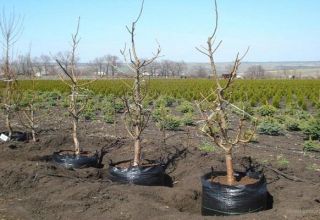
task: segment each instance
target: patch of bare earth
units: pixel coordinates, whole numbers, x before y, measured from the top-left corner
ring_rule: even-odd
[[[132,219],[136,220],[147,219],[225,219],[225,217],[204,217],[200,216],[201,200],[201,176],[213,169],[219,171],[224,170],[224,159],[223,152],[203,153],[197,148],[205,138],[198,133],[196,128],[191,127],[175,132],[167,132],[171,136],[164,145],[154,124],[150,125],[144,137],[144,158],[151,159],[164,158],[168,163],[167,173],[172,179],[173,187],[154,187],[127,185],[122,185],[110,182],[107,177],[107,170],[110,159],[115,162],[130,159],[133,151],[132,141],[127,137],[125,129],[119,119],[116,130],[113,125],[108,125],[100,121],[85,121],[81,123],[80,143],[86,150],[95,151],[105,147],[106,153],[102,162],[105,166],[101,169],[93,168],[74,170],[66,170],[52,163],[50,159],[52,152],[64,149],[71,149],[72,143],[69,122],[60,118],[56,119],[48,118],[43,123],[38,143],[24,142],[0,143],[0,219],[79,219],[113,219],[117,220]],[[255,161],[263,165],[268,184],[268,189],[273,198],[273,208],[267,211],[228,218],[237,219],[319,219],[320,213],[320,172],[315,168],[320,166],[320,153],[303,154],[302,150],[303,138],[299,133],[288,133],[283,136],[273,137],[260,135],[258,143],[253,143],[236,148],[234,164],[236,170],[244,172],[247,161],[243,158],[249,156]],[[117,146],[111,145],[118,138]]]

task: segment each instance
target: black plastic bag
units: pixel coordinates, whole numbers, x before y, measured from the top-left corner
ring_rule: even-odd
[[[28,134],[24,132],[17,131],[13,131],[11,136],[11,140],[13,141],[17,141],[21,142],[29,140],[28,139]],[[1,133],[7,136],[9,135],[9,132],[3,132]]]
[[[109,173],[108,177],[111,181],[128,184],[132,184],[150,186],[163,186],[164,184],[165,171],[163,166],[160,164],[158,164],[150,166],[131,166],[127,168],[120,168],[115,165],[119,164],[123,162],[119,162],[115,164],[111,163],[109,165]]]
[[[248,213],[261,211],[266,209],[267,207],[268,194],[266,185],[266,180],[263,174],[252,172],[247,173],[235,172],[235,177],[238,178],[242,177],[246,175],[250,177],[259,180],[255,183],[246,185],[237,185],[233,186],[225,185],[218,183],[211,182],[211,176],[223,176],[227,174],[224,172],[211,172],[201,177],[202,183],[202,215],[236,215]]]
[[[63,152],[69,152],[67,151],[63,151],[63,150],[58,152],[54,152],[52,158],[55,163],[64,167],[68,169],[81,168],[93,167],[97,167],[98,163],[98,155],[96,152],[94,155],[90,155],[89,152],[80,152],[82,153],[80,155],[76,155],[73,151],[69,151],[72,153],[66,153],[60,154]]]

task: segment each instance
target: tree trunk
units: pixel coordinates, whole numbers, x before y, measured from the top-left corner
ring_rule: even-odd
[[[36,138],[35,131],[36,130],[32,129],[32,138],[33,142],[36,142]]]
[[[10,120],[11,113],[8,111],[10,111],[9,109],[6,113],[6,125],[8,132],[8,136],[10,140],[12,136],[12,131],[13,133]]]
[[[31,120],[31,126],[32,138],[33,142],[36,142],[36,135],[34,123],[34,116],[33,105],[31,108],[31,118],[30,116]]]
[[[227,181],[228,185],[233,185],[235,182],[234,172],[233,168],[232,157],[232,153],[230,152],[228,152],[225,156],[227,172]]]
[[[164,127],[162,130],[163,140],[163,144],[166,145],[166,132]]]
[[[78,121],[75,117],[73,120],[73,138],[75,150],[75,152],[78,156],[80,153],[80,148],[78,139],[77,134],[77,129]]]
[[[141,119],[142,112],[141,109],[142,104],[141,97],[141,87],[140,74],[138,70],[137,72],[134,90],[134,99],[136,111],[135,120],[134,131],[135,133],[134,138],[135,136],[134,146],[135,150],[134,155],[134,160],[133,165],[136,166],[140,165],[141,161],[141,140],[140,127],[142,122]]]
[[[78,131],[77,126],[78,128],[78,115],[77,106],[76,97],[75,93],[76,93],[74,86],[72,89],[73,90],[71,96],[71,101],[73,121],[73,133],[72,133],[74,144],[75,150],[75,154],[78,155],[79,155],[81,150],[80,149],[78,138],[77,131]]]
[[[134,143],[134,159],[133,166],[139,166],[141,161],[141,143],[139,128],[138,126],[135,126],[135,130],[136,136]]]
[[[109,75],[109,64],[107,64],[106,73],[107,78]]]
[[[112,78],[114,78],[115,73],[115,69],[112,65],[111,69],[112,71]]]

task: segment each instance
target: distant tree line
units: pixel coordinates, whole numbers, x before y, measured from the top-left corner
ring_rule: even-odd
[[[16,72],[17,75],[23,76],[27,76],[34,72],[36,77],[47,76],[58,76],[59,71],[61,71],[56,64],[55,59],[59,59],[62,63],[67,64],[70,58],[70,54],[66,52],[59,52],[53,56],[44,54],[37,57],[30,58],[30,54],[22,55],[18,55],[12,62],[12,71]],[[143,69],[146,75],[155,78],[185,78],[189,77],[196,78],[209,78],[210,74],[209,66],[202,63],[188,64],[183,61],[162,60],[155,62]],[[79,64],[78,73],[79,76],[91,76],[112,77],[128,77],[130,74],[123,62],[118,56],[108,54],[94,59],[86,63],[79,63],[79,57],[75,57],[75,62]],[[259,79],[280,78],[293,79],[302,77],[300,72],[296,70],[288,69],[284,67],[274,72],[265,70],[262,65],[252,65],[242,72],[240,70],[237,77],[247,79]],[[222,71],[222,78],[226,76],[230,71],[231,66],[227,64]],[[30,62],[32,62],[32,69],[30,69]],[[0,60],[1,64],[4,60]],[[3,72],[0,73],[3,77]]]

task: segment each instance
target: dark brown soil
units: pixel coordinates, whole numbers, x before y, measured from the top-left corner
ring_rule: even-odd
[[[133,143],[127,136],[122,123],[118,122],[116,129],[112,126],[98,120],[93,122],[87,121],[81,123],[80,142],[84,150],[99,151],[103,148],[105,153],[102,162],[105,166],[101,169],[93,168],[74,170],[67,170],[52,163],[51,158],[52,152],[64,149],[72,149],[71,127],[66,119],[62,117],[57,119],[47,118],[40,125],[39,141],[35,143],[29,142],[25,143],[13,142],[0,144],[0,219],[12,220],[21,219],[40,220],[61,219],[93,220],[97,219],[120,220],[131,219],[135,220],[148,219],[168,220],[185,219],[313,219],[319,219],[320,213],[320,153],[302,153],[303,136],[299,133],[288,133],[283,136],[273,137],[260,135],[257,143],[249,143],[246,147],[240,146],[234,152],[234,166],[237,171],[244,171],[249,164],[248,155],[252,158],[253,162],[263,164],[268,184],[268,189],[272,197],[270,203],[274,207],[266,211],[234,217],[204,217],[200,216],[201,200],[201,176],[213,169],[217,171],[225,171],[224,154],[218,150],[212,153],[201,152],[198,148],[206,138],[199,133],[196,128],[191,127],[174,132],[167,132],[171,137],[163,144],[158,131],[152,123],[146,131],[143,141],[144,158],[153,159],[163,158],[168,164],[166,172],[172,179],[173,187],[153,187],[129,185],[121,185],[110,182],[107,178],[107,170],[110,159],[114,162],[132,159]],[[298,179],[291,180],[293,175]],[[281,171],[281,175],[273,170]],[[18,125],[14,124],[18,131]]]
[[[245,177],[241,177],[238,181],[237,179],[234,184],[231,185],[247,185],[256,183],[259,180],[251,178],[247,176],[243,176]],[[212,178],[212,182],[217,183],[219,183],[223,185],[229,185],[229,184],[227,180],[227,176],[219,176]]]
[[[128,160],[130,161],[125,161],[120,163],[114,164],[115,167],[120,168],[128,168],[132,166],[133,166],[133,160]],[[140,165],[140,167],[149,167],[157,165],[159,165],[159,163],[154,163],[146,161],[142,161]]]
[[[60,150],[59,153],[59,155],[75,155],[75,151],[73,150]],[[92,156],[96,153],[89,151],[80,151],[80,154],[78,155],[87,156]]]

